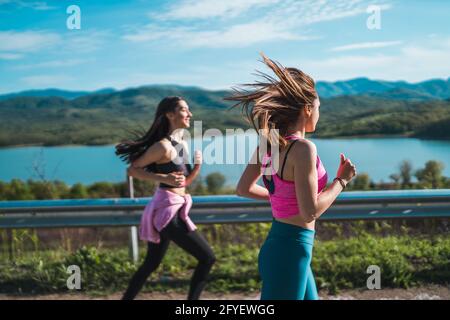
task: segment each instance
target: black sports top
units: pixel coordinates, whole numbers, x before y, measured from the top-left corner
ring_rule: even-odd
[[[176,158],[177,159],[176,163],[182,162],[179,164],[177,164],[172,161],[164,163],[157,164],[157,163],[154,164],[153,171],[156,173],[168,174],[169,173],[179,171],[183,172],[184,175],[187,176],[191,173],[192,169],[191,165],[189,163],[185,163],[184,158],[184,150],[185,152],[184,145],[179,152]],[[174,147],[180,144],[169,136],[167,138],[171,143]],[[174,186],[163,183],[160,183],[159,188],[173,188]]]

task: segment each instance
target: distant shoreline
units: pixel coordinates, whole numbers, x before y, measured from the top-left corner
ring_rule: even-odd
[[[357,135],[347,136],[313,137],[308,137],[308,139],[321,140],[354,139],[385,139],[404,138],[408,138],[424,140],[443,141],[450,141],[450,139],[446,138],[439,139],[437,138],[432,138],[420,137],[412,136],[408,134],[395,134],[389,135],[373,134],[368,135]],[[118,144],[120,142],[112,142],[114,143],[96,144],[62,144],[46,145],[42,143],[38,144],[28,144],[8,145],[0,146],[0,149],[13,148],[36,147],[98,147]]]

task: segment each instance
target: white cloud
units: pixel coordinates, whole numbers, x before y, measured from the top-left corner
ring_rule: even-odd
[[[101,31],[93,30],[78,32],[68,32],[60,34],[44,31],[17,31],[11,30],[9,31],[0,31],[0,60],[17,60],[25,57],[31,53],[35,53],[46,50],[48,52],[57,53],[60,55],[70,56],[88,54],[102,47],[110,35],[110,31]],[[44,67],[64,67],[76,65],[86,61],[86,59],[93,60],[90,58],[83,59],[77,58],[75,59],[66,59],[16,66],[13,68],[18,70]],[[56,51],[51,49],[57,48]]]
[[[90,53],[102,47],[106,40],[110,35],[110,31],[98,31],[94,30],[79,32],[67,32],[61,35],[52,32],[42,31],[17,31],[12,30],[8,31],[0,31],[0,60],[17,60],[23,58],[28,54],[50,49],[57,48],[57,54],[65,54],[70,56]],[[62,67],[80,64],[82,60],[78,59],[68,59],[64,60],[60,60],[34,64],[35,67]],[[32,65],[16,66],[17,69],[30,69]]]
[[[107,38],[111,36],[110,32],[105,30],[101,31],[95,30],[88,30],[90,31],[74,32],[69,32],[64,35],[64,45],[61,49],[71,53],[89,53],[97,50],[103,46],[107,40]]]
[[[155,84],[174,84],[188,86],[195,86],[205,88],[212,90],[228,90],[233,86],[242,83],[251,82],[253,78],[252,72],[254,72],[255,66],[255,60],[250,60],[242,61],[238,60],[234,60],[230,62],[225,61],[220,64],[213,63],[199,64],[190,64],[181,66],[175,70],[156,70],[152,68],[140,71],[134,71],[127,67],[118,67],[107,70],[106,77],[98,81],[95,81],[92,87],[97,88],[113,87],[119,89]],[[127,77],[119,76],[126,73]],[[91,87],[86,89],[92,90]]]
[[[23,1],[19,1],[21,6],[29,8],[36,10],[42,11],[47,10],[51,10],[56,9],[56,7],[50,6],[45,2],[31,2]]]
[[[188,32],[192,29],[181,27],[174,28],[171,30],[167,30],[169,29],[159,27],[156,25],[151,24],[146,26],[140,30],[134,33],[130,33],[123,36],[122,38],[129,41],[136,42],[146,42],[156,40],[167,37],[171,37],[172,39],[177,38],[181,38],[180,34]]]
[[[117,77],[108,79],[109,80],[97,83],[95,87],[101,88],[104,87],[112,87],[116,88],[121,89],[132,87],[137,87],[145,85],[154,84],[167,84],[190,85],[194,83],[198,83],[204,80],[204,76],[205,75],[179,72],[174,73],[170,72],[159,73],[151,72],[135,72],[129,73],[126,78]]]
[[[47,10],[51,10],[56,9],[56,7],[50,6],[45,2],[41,1],[31,1],[11,0],[0,0],[0,5],[9,4],[15,5],[16,6],[20,8],[30,8],[36,10],[42,11]]]
[[[312,0],[298,1],[293,0],[282,2],[281,5],[268,14],[268,18],[271,19],[276,20],[286,25],[291,27],[308,25],[321,22],[334,20],[357,15],[364,13],[367,7],[367,1],[363,0],[336,0],[332,1],[328,0]]]
[[[14,53],[7,53],[9,52],[1,53],[0,51],[0,60],[15,60],[20,59],[24,56],[22,54]]]
[[[358,43],[347,45],[335,47],[330,50],[338,52],[341,51],[346,51],[364,49],[384,48],[385,47],[394,46],[402,44],[402,41],[386,41],[384,42],[370,42]]]
[[[313,39],[313,37],[291,33],[290,31],[282,29],[269,22],[259,21],[250,23],[234,25],[228,29],[222,30],[200,31],[190,28],[179,27],[175,29],[169,30],[150,25],[140,32],[124,36],[124,39],[136,42],[146,42],[156,40],[174,41],[174,45],[182,45],[187,48],[200,47],[216,48],[235,47],[242,47],[262,42],[286,40],[304,40]]]
[[[364,76],[370,78],[388,80],[396,80],[421,81],[432,78],[448,78],[450,74],[450,65],[448,62],[448,52],[450,52],[450,38],[444,39],[434,39],[431,41],[416,43],[410,43],[400,48],[397,53],[383,54],[348,55],[316,60],[303,60],[300,62],[291,61],[289,66],[297,66],[313,76],[315,79],[333,81]]]
[[[164,20],[191,19],[199,19],[223,17],[228,18],[232,18],[244,13],[250,9],[254,9],[257,7],[263,7],[268,5],[275,4],[281,0],[226,0],[228,1],[220,0],[185,0],[171,6],[167,11],[162,14],[155,14],[151,13],[149,16]]]
[[[187,0],[174,3],[167,11],[160,14],[153,14],[154,21],[141,29],[124,35],[123,39],[135,42],[149,42],[161,40],[180,48],[201,47],[205,48],[242,47],[258,43],[283,40],[307,40],[320,38],[309,36],[305,27],[319,22],[335,20],[366,13],[367,6],[372,2],[368,0],[306,0],[302,1],[294,0],[254,0],[242,1],[234,0],[222,1],[202,0],[198,1]],[[173,20],[179,22],[189,22],[189,27],[176,26],[163,20]],[[389,9],[391,5],[383,3],[379,5],[385,10]],[[220,18],[219,24],[216,19]]]
[[[53,33],[32,31],[25,31],[21,32],[13,31],[0,31],[0,51],[19,52],[33,52],[39,50],[43,48],[49,47],[57,43],[60,39],[59,35]]]
[[[65,75],[60,74],[56,75],[41,75],[29,76],[21,78],[21,81],[27,85],[38,88],[49,87],[60,87],[65,84],[64,83],[72,81],[73,79],[72,77]]]
[[[17,70],[24,70],[40,68],[59,68],[70,67],[83,64],[84,63],[95,60],[93,59],[67,59],[63,60],[60,60],[48,61],[37,63],[22,65],[20,65],[12,67],[12,69]],[[1,59],[1,54],[0,57]]]

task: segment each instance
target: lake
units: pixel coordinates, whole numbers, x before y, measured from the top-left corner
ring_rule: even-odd
[[[14,178],[25,180],[30,178],[37,180],[43,178],[51,180],[61,180],[70,185],[78,182],[86,184],[102,181],[117,182],[125,180],[125,172],[126,166],[114,153],[114,145],[105,146],[69,146],[47,147],[14,147],[0,148],[0,181],[9,181]],[[366,172],[374,182],[390,181],[389,176],[393,173],[397,173],[399,165],[402,160],[409,160],[413,165],[413,171],[423,167],[427,160],[439,160],[445,164],[444,175],[450,176],[450,141],[423,140],[411,138],[347,138],[345,139],[310,139],[316,144],[318,152],[331,180],[335,176],[339,162],[339,155],[342,151],[357,167],[358,173]],[[254,150],[256,143],[256,139],[248,139],[246,146],[234,147],[230,141],[234,140],[234,136],[227,136],[222,138],[215,138],[214,141],[218,146],[215,153],[211,153],[212,141],[203,141],[203,151],[205,159],[207,154],[213,154],[221,156],[229,155],[235,150],[236,155],[241,155],[245,148],[245,162],[234,164],[203,163],[201,177],[213,172],[220,172],[226,176],[226,185],[235,185],[244,169],[249,157],[249,150]],[[223,154],[219,150],[223,144]],[[202,143],[197,139],[195,143]]]

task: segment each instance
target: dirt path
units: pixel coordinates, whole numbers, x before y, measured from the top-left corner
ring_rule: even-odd
[[[323,292],[319,293],[322,300],[377,300],[381,299],[400,300],[428,300],[435,299],[450,300],[450,286],[445,286],[432,285],[407,289],[357,290],[343,290],[337,295],[328,295]],[[0,294],[0,300],[17,300],[21,299],[30,300],[119,300],[122,293],[117,293],[101,296],[94,296],[86,294],[75,293],[73,294],[59,294],[22,296]],[[216,300],[255,300],[259,299],[259,293],[242,293],[220,294],[204,292],[201,299]],[[143,293],[136,297],[140,300],[184,300],[187,295],[179,293]]]

